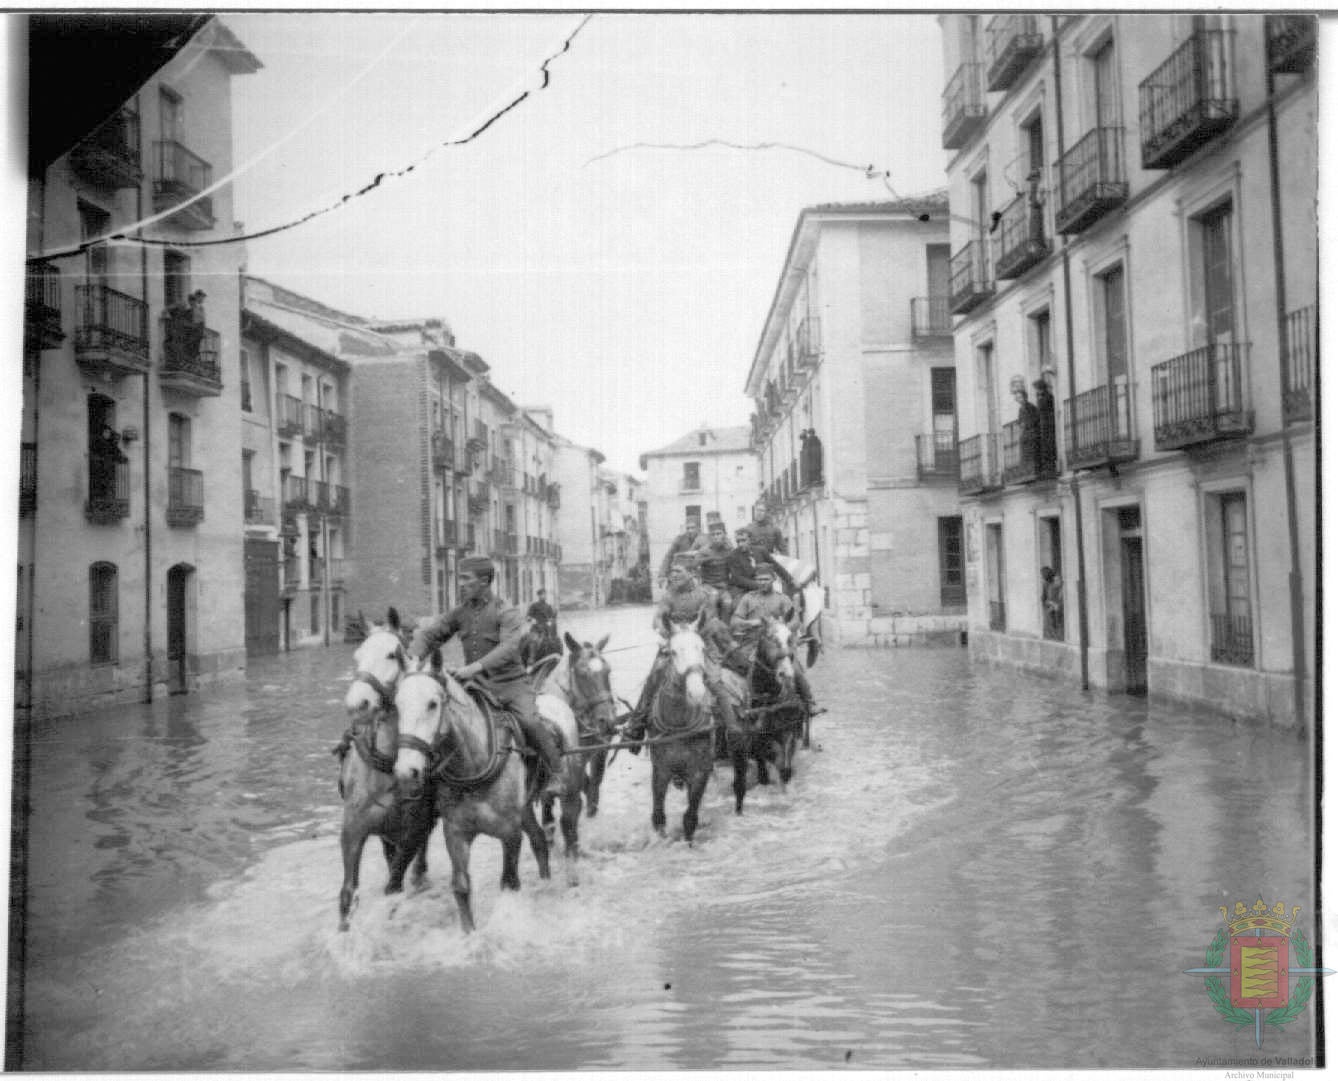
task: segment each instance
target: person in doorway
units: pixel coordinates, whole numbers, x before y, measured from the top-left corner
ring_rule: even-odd
[[[1024,474],[1030,477],[1036,474],[1038,466],[1040,422],[1038,408],[1029,401],[1024,378],[1015,375],[1010,381],[1010,388],[1012,395],[1018,406],[1017,420],[1019,433],[1019,465]]]
[[[460,638],[466,664],[451,674],[459,681],[478,680],[505,706],[516,714],[529,742],[537,750],[547,768],[548,780],[542,795],[559,797],[565,794],[562,757],[548,725],[537,715],[534,692],[519,657],[524,626],[519,610],[506,604],[492,592],[496,568],[487,557],[471,556],[460,561],[458,583],[461,603],[449,612],[422,621],[413,634],[408,652],[421,659],[456,635]]]
[[[1039,571],[1042,579],[1041,599],[1044,623],[1045,637],[1053,639],[1063,639],[1063,586],[1061,578],[1052,567],[1045,566]]]
[[[1057,463],[1057,454],[1055,420],[1055,401],[1049,384],[1044,377],[1033,382],[1035,393],[1035,406],[1038,418],[1038,455],[1037,462],[1039,471],[1044,475],[1056,473]]]

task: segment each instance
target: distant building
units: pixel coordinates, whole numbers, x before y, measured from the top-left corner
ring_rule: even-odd
[[[242,244],[186,245],[236,236],[231,185],[212,186],[232,171],[231,78],[256,71],[261,64],[218,18],[192,18],[185,32],[177,19],[163,25],[180,40],[155,39],[153,26],[120,38],[124,65],[106,65],[110,81],[95,77],[61,97],[34,97],[34,145],[50,150],[31,162],[24,342],[18,545],[16,706],[37,716],[65,714],[122,701],[193,690],[204,680],[241,676],[244,665],[242,489],[236,470],[241,459],[238,279],[246,257]],[[35,20],[33,44],[45,50],[33,81],[79,77],[78,36],[48,35]],[[81,110],[100,121],[95,130],[69,130],[73,148],[51,143],[62,112]],[[105,243],[104,239],[123,229],[151,243]],[[123,79],[132,66],[152,76],[137,89]],[[97,97],[110,86],[120,87],[113,99]]]
[[[943,95],[943,146],[954,152],[948,171],[953,218],[950,292],[958,375],[970,641],[973,656],[1125,692],[1207,704],[1234,715],[1305,725],[1313,712],[1316,624],[1315,372],[1318,361],[1316,19],[1310,15],[1167,13],[1126,14],[942,16],[948,82]]]
[[[939,634],[957,638],[965,615],[961,520],[956,487],[956,388],[948,298],[947,194],[939,192],[906,200],[814,206],[801,212],[746,382],[746,391],[756,402],[751,439],[760,457],[764,503],[789,540],[790,551],[816,567],[827,594],[825,633],[843,642],[901,643]]]
[[[557,518],[557,536],[561,554],[558,578],[558,606],[562,608],[598,607],[607,604],[612,580],[611,569],[605,558],[602,530],[606,530],[609,522],[609,492],[600,477],[600,467],[605,459],[602,453],[558,435],[554,451],[554,474],[557,479],[561,509]]]
[[[708,516],[718,513],[732,540],[735,529],[750,522],[759,493],[758,459],[752,448],[749,427],[714,428],[703,426],[663,447],[641,454],[640,463],[646,474],[645,491],[649,565],[652,576],[658,577],[668,549],[689,519],[696,521],[702,530],[706,530]]]

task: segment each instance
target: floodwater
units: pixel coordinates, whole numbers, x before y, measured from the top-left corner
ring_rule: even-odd
[[[474,846],[476,935],[459,932],[443,844],[434,836],[426,889],[386,898],[380,846],[369,842],[352,930],[336,932],[340,865],[333,746],[344,726],[340,699],[351,670],[351,646],[254,661],[245,685],[41,724],[33,734],[23,1067],[44,1070],[347,1070],[1193,1067],[1198,1059],[1316,1055],[1316,995],[1294,1023],[1264,1026],[1264,1046],[1217,1015],[1196,968],[1222,922],[1217,906],[1257,900],[1303,906],[1298,925],[1314,937],[1311,746],[1291,734],[979,666],[958,649],[832,651],[811,672],[823,714],[789,788],[751,788],[742,818],[733,815],[728,770],[716,770],[694,846],[681,841],[682,793],[670,790],[668,839],[650,830],[649,763],[622,753],[612,764],[599,816],[581,819],[583,857],[541,884],[526,848],[519,894],[499,893],[500,845],[483,837]],[[647,609],[577,615],[567,625],[589,638],[610,630],[616,690],[631,698],[651,660]]]

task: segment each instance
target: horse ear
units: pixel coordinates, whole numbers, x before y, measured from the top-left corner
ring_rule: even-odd
[[[595,647],[597,653],[601,653],[610,639],[610,635],[606,634],[598,641]]]
[[[387,609],[387,623],[390,628],[397,632],[400,630],[400,619],[397,609],[392,606]]]
[[[569,632],[564,632],[563,639],[569,651],[573,654],[579,654],[580,650],[579,645]]]

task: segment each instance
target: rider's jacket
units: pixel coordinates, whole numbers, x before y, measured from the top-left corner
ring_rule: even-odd
[[[731,619],[731,629],[738,640],[745,644],[755,644],[762,628],[744,625],[743,621],[763,619],[767,617],[789,621],[794,613],[794,605],[783,593],[754,591],[744,595],[740,600]]]
[[[727,544],[721,545],[711,544],[700,553],[698,565],[698,573],[703,584],[719,589],[723,589],[729,587],[729,560],[734,551]]]
[[[483,674],[490,682],[501,683],[525,679],[525,669],[520,659],[520,647],[524,631],[524,623],[518,608],[509,606],[490,592],[459,606],[416,629],[409,650],[417,657],[424,656],[456,635],[460,637],[466,664],[480,664]]]
[[[669,588],[665,591],[657,605],[656,619],[665,614],[672,621],[684,622],[696,619],[699,613],[704,610],[710,611],[714,596],[710,591],[695,581],[691,581],[682,589]]]
[[[550,625],[555,622],[556,614],[553,608],[545,601],[535,601],[529,607],[527,613],[528,618],[533,619],[536,623]]]
[[[754,578],[755,562],[751,553],[746,546],[740,545],[729,552],[727,560],[728,586],[737,593],[752,591],[757,587]]]
[[[755,558],[759,558],[777,552],[787,556],[787,545],[783,532],[776,526],[768,522],[755,522],[748,527],[749,542]]]

